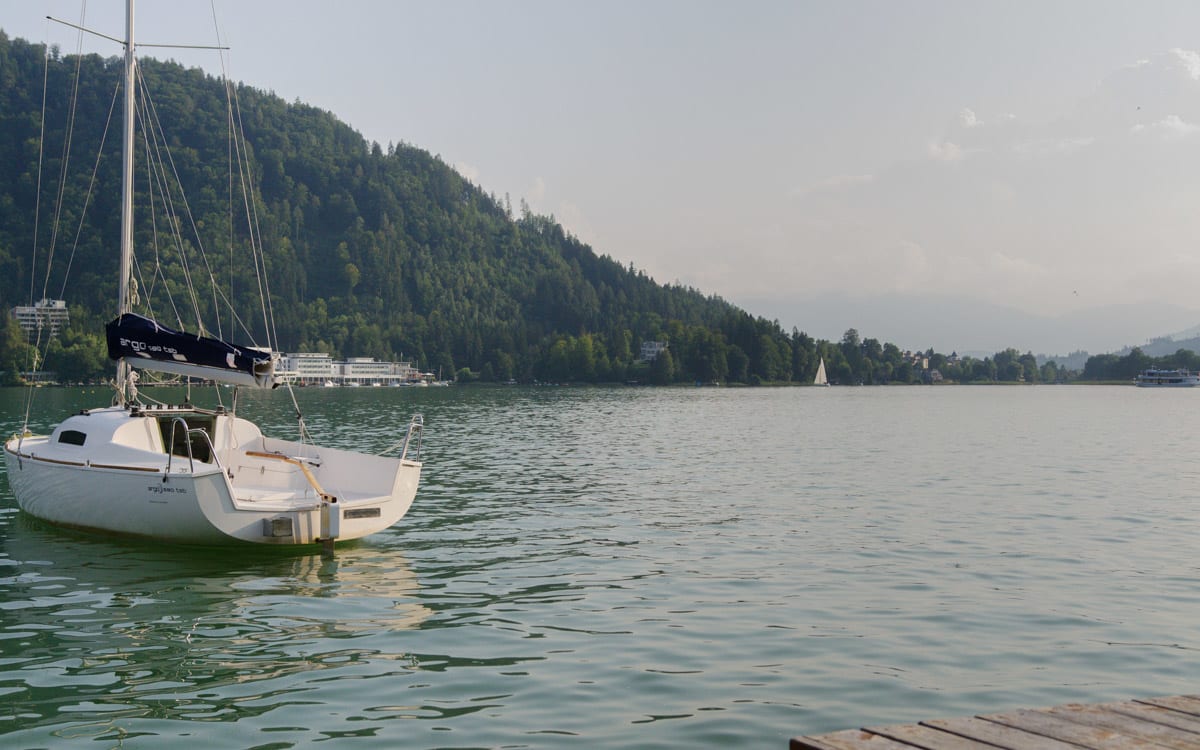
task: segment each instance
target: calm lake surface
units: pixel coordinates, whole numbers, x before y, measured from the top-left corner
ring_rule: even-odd
[[[386,449],[414,411],[426,415],[425,472],[414,508],[396,527],[323,556],[276,550],[210,551],[113,540],[54,529],[21,514],[0,474],[0,747],[178,747],[182,739],[224,748],[291,748],[333,739],[332,746],[396,748],[580,748],[785,747],[790,735],[1041,705],[1196,692],[1200,668],[1200,390],[1036,386],[736,389],[535,388],[300,389],[296,395],[315,434],[334,444]],[[44,430],[73,410],[108,403],[103,390],[40,389],[35,429]],[[280,436],[295,434],[287,393],[243,395],[240,411]],[[1,389],[0,427],[6,436],[18,428],[25,390]]]

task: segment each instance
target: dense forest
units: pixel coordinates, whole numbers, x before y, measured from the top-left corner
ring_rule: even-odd
[[[1089,381],[1125,381],[1133,379],[1139,373],[1148,369],[1183,369],[1191,371],[1200,371],[1200,354],[1188,349],[1179,349],[1173,354],[1156,357],[1148,356],[1139,347],[1135,347],[1124,355],[1112,354],[1095,355],[1088,358],[1080,378]]]
[[[643,272],[592,251],[553,220],[486,192],[425,151],[409,144],[372,144],[327,112],[238,84],[236,116],[247,145],[237,156],[249,166],[252,204],[272,299],[271,318],[239,320],[247,336],[259,341],[272,323],[278,349],[416,361],[419,367],[467,381],[637,382],[811,382],[822,357],[833,383],[928,383],[932,369],[948,382],[1059,381],[1065,374],[1013,349],[979,360],[926,352],[913,355],[849,329],[840,342],[818,341],[691,288],[658,284]],[[7,307],[46,297],[67,299],[72,325],[45,347],[44,366],[71,382],[109,375],[100,332],[112,313],[119,228],[119,118],[109,119],[122,68],[118,58],[66,56],[0,33],[0,287]],[[201,244],[223,249],[205,258],[213,278],[228,280],[220,295],[251,310],[259,304],[255,268],[231,251],[243,242],[228,202],[231,153],[226,85],[198,70],[144,59],[140,72],[154,97],[152,115],[170,135],[171,165],[188,189],[188,204]],[[141,257],[144,296],[184,329],[190,324],[175,302],[190,295],[197,310],[215,306],[216,290],[205,288],[187,262],[188,247],[177,258]],[[12,317],[0,330],[0,367],[10,382],[33,361]],[[158,218],[139,213],[135,241],[141,255],[155,242]],[[644,340],[667,341],[668,348],[652,362],[637,361]]]

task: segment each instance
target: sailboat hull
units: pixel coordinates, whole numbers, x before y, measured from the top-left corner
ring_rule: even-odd
[[[238,543],[300,545],[359,538],[392,526],[408,511],[416,492],[421,468],[419,461],[370,455],[265,438],[251,422],[231,416],[172,410],[148,415],[117,407],[71,416],[48,437],[13,437],[4,446],[9,483],[22,510],[50,523],[97,532],[186,544],[211,545]],[[187,455],[171,455],[164,449],[164,423],[207,424],[212,450],[204,462]]]
[[[211,523],[201,508],[217,496],[228,493],[220,470],[206,475],[172,479],[164,482],[160,473],[135,470],[108,469],[58,464],[18,454],[6,447],[5,455],[10,485],[22,510],[38,518],[59,525],[87,530],[194,544],[218,544],[228,541],[227,536]]]

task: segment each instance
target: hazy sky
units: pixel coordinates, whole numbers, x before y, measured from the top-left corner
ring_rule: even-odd
[[[233,79],[332,111],[373,142],[407,142],[437,154],[487,191],[553,216],[598,252],[642,268],[661,282],[681,281],[818,336],[836,340],[847,327],[904,346],[944,350],[1110,348],[1200,324],[1200,2],[999,2],[602,0],[515,0],[491,2],[368,0],[140,0],[137,37],[144,42],[212,44],[214,7]],[[45,14],[79,22],[80,1],[0,0],[0,25],[8,34],[76,50],[77,32],[45,22]],[[91,0],[86,25],[123,37],[123,2]],[[142,53],[219,71],[216,54],[144,49]],[[119,54],[112,42],[87,39],[84,50]],[[1093,310],[1114,303],[1130,305],[1118,313]]]

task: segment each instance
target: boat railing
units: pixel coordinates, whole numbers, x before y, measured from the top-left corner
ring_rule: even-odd
[[[411,460],[419,461],[421,453],[423,437],[423,429],[424,423],[422,414],[417,414],[412,417],[405,440],[405,444],[401,454],[401,461],[407,458],[412,439],[416,437],[416,444],[415,457]]]
[[[424,423],[422,414],[415,414],[411,419],[410,423],[403,439],[377,454],[381,456],[390,453],[401,447],[400,457],[401,461],[407,460],[420,461],[420,457],[422,445]],[[410,459],[408,454],[415,438],[415,456]]]
[[[176,427],[182,424],[185,431],[188,463],[189,462],[189,472],[194,473],[194,458],[191,439],[193,435],[200,434],[208,444],[209,455],[220,469],[221,465],[210,436],[204,428],[190,428],[185,419],[181,417],[175,417],[172,421],[171,425],[170,442],[168,448],[168,459],[163,479],[164,483],[170,475],[174,456],[173,448],[175,444]]]

